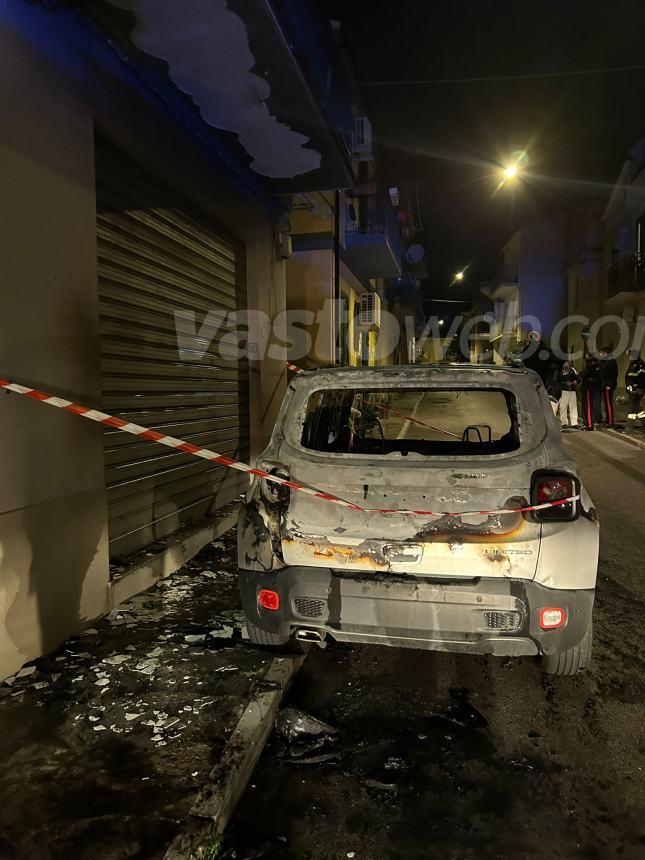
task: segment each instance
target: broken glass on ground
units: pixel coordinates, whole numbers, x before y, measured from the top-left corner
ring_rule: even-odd
[[[43,657],[20,669],[0,689],[0,758],[3,762],[3,788],[10,801],[0,812],[0,831],[21,849],[16,856],[34,856],[23,840],[36,839],[46,846],[55,831],[66,846],[56,856],[90,856],[92,850],[77,842],[79,822],[95,815],[96,804],[105,804],[106,814],[91,824],[92,831],[105,834],[117,813],[124,830],[121,856],[129,856],[127,843],[146,821],[155,821],[155,835],[163,846],[188,811],[195,791],[195,774],[211,770],[201,767],[219,754],[246,705],[261,685],[270,657],[242,642],[244,616],[239,607],[235,537],[231,533],[214,549],[209,547],[160,586],[134,597],[80,636],[67,641],[58,652]],[[56,792],[38,780],[56,760]],[[68,801],[70,796],[88,798],[88,810]],[[30,828],[23,827],[25,808],[30,809]],[[204,640],[191,645],[184,640],[192,635]],[[215,577],[201,576],[204,570],[215,573]],[[14,744],[19,731],[20,745]]]

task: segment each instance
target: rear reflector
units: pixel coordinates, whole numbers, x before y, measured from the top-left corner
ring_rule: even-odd
[[[565,624],[566,618],[566,611],[562,608],[543,608],[540,612],[539,624],[541,628],[546,630],[560,628]]]
[[[272,590],[263,589],[259,591],[258,599],[259,605],[268,610],[275,611],[279,609],[280,603],[279,595],[277,592]]]

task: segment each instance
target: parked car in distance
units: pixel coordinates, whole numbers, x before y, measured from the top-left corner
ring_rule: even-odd
[[[290,381],[270,444],[259,459],[258,469],[324,490],[363,509],[344,507],[256,477],[241,510],[238,532],[238,557],[241,595],[250,640],[260,645],[283,646],[292,638],[322,643],[327,637],[339,641],[502,656],[536,655],[547,673],[573,675],[587,667],[592,650],[592,612],[598,564],[599,524],[595,509],[566,450],[546,392],[538,374],[524,368],[466,365],[326,369],[300,373]],[[543,504],[540,510],[521,510]]]

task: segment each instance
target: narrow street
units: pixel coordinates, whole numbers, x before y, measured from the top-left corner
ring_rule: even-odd
[[[596,605],[594,658],[589,672],[574,678],[543,677],[533,659],[501,659],[360,646],[313,649],[286,702],[338,728],[338,737],[317,753],[338,754],[320,763],[301,764],[292,760],[284,742],[274,733],[239,810],[226,842],[231,857],[339,858],[516,857],[638,857],[645,851],[643,766],[644,762],[645,669],[642,630],[644,593],[642,548],[645,540],[645,519],[641,503],[645,473],[642,451],[599,432],[566,436],[566,444],[578,462],[602,520],[602,546]]]
[[[448,3],[317,0],[12,0],[0,3],[0,845],[0,860],[371,860],[645,857],[645,122],[639,111],[645,99],[645,3],[636,0]]]

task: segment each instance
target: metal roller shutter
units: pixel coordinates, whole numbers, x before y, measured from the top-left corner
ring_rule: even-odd
[[[207,345],[204,357],[180,355],[175,328],[174,310],[194,311],[198,331],[209,309],[231,312],[246,306],[245,247],[216,227],[205,214],[102,138],[97,138],[96,161],[98,258],[103,409],[122,418],[244,460],[248,455],[248,363],[220,356],[220,338],[234,329],[228,321]],[[132,553],[234,500],[244,487],[245,477],[236,472],[115,431],[105,430],[105,460],[111,557]]]

